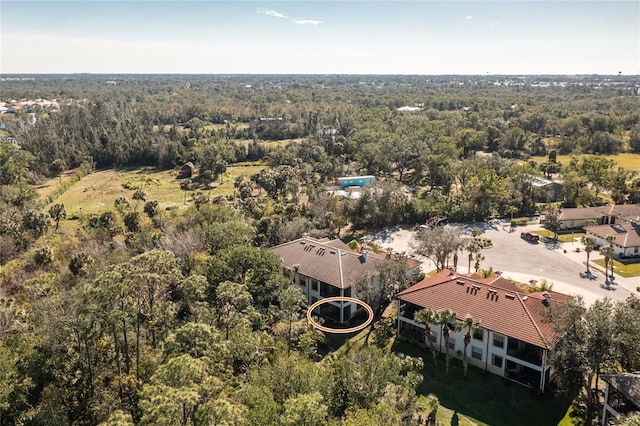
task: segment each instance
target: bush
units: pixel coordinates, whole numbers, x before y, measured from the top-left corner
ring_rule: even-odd
[[[527,219],[528,218],[516,218],[511,220],[511,227],[522,226],[526,226],[528,222]]]
[[[360,247],[360,245],[356,240],[352,240],[348,242],[347,245],[350,249],[355,251],[359,251]]]

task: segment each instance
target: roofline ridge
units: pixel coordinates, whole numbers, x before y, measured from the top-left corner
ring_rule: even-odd
[[[545,349],[551,349],[551,346],[541,331],[536,322],[533,318],[531,314],[523,300],[522,301],[521,293],[517,293],[518,297],[518,299],[523,307],[528,317],[536,330],[542,341],[545,345]]]
[[[343,289],[345,288],[344,283],[343,271],[342,264],[342,252],[339,248],[338,251],[338,257],[337,255],[338,263],[338,269],[340,284],[340,288]]]
[[[400,294],[405,295],[415,293],[415,292],[423,290],[427,288],[435,287],[435,286],[444,284],[449,282],[453,280],[447,280],[445,281],[439,282],[420,287],[410,291],[411,287],[408,288],[397,294],[400,295]],[[414,286],[417,286],[421,282],[414,284]],[[426,279],[422,281],[420,282],[426,281]]]

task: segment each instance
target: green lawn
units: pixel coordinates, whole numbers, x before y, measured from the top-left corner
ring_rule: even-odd
[[[558,234],[558,241],[562,243],[570,242],[574,241],[575,242],[580,242],[581,238],[586,234],[583,232],[576,232],[572,233],[568,233]],[[553,238],[554,234],[553,232],[546,229],[540,229],[532,232],[543,237],[549,238]]]
[[[626,278],[633,277],[640,277],[640,262],[627,264],[622,263],[614,259],[614,273]],[[604,269],[604,259],[599,259],[592,261]]]
[[[425,395],[432,393],[438,397],[440,405],[438,412],[438,421],[442,424],[450,424],[453,412],[457,413],[460,419],[460,425],[472,424],[485,425],[506,425],[531,426],[564,424],[569,425],[576,424],[570,415],[572,398],[554,395],[550,392],[543,394],[508,381],[478,368],[469,366],[468,377],[464,377],[461,360],[451,357],[449,374],[445,376],[445,361],[443,356],[438,359],[438,368],[434,367],[432,356],[429,352],[421,350],[407,341],[394,344],[392,351],[416,357],[422,357],[424,361],[423,381],[418,387],[418,393]]]

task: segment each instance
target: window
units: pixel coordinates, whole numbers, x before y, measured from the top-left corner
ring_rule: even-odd
[[[474,346],[472,346],[471,350],[471,354],[473,358],[480,360],[482,360],[483,353],[482,348]]]
[[[451,337],[449,339],[448,345],[449,349],[455,349],[455,338]]]
[[[311,285],[312,290],[314,291],[318,291],[318,288],[319,282],[315,280],[312,280]]]
[[[493,336],[493,346],[504,348],[504,346],[505,336],[500,334],[494,333]]]
[[[494,354],[492,357],[492,365],[495,366],[502,368],[503,366],[503,358],[500,356]]]
[[[438,337],[438,333],[431,330],[431,340],[433,343],[437,343]]]
[[[344,297],[351,297],[351,287],[348,287],[343,290]]]
[[[473,338],[480,341],[483,341],[484,333],[484,329],[480,328],[476,328],[473,333]]]

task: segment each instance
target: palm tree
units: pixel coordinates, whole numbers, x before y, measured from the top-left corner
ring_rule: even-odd
[[[481,254],[479,250],[476,252],[475,263],[475,272],[477,273],[480,268],[480,262],[484,260],[485,259],[484,255]]]
[[[446,361],[445,374],[448,374],[450,356],[449,358],[449,347],[450,331],[459,331],[458,323],[454,312],[448,309],[443,311],[438,312],[437,318],[437,322],[441,327],[442,331],[442,335],[444,339],[445,343],[445,357]]]
[[[593,237],[584,236],[581,241],[584,246],[584,249],[587,255],[587,273],[589,276],[590,272],[589,265],[590,253],[595,249],[596,245],[596,241]]]
[[[613,246],[613,244],[616,238],[614,235],[608,235],[605,240],[609,243],[610,253],[611,251],[610,257],[610,261],[611,273],[610,277],[612,281],[614,277],[613,275],[614,263],[615,250]]]
[[[463,365],[464,371],[464,375],[466,378],[468,367],[468,363],[467,348],[471,340],[472,333],[479,325],[479,321],[475,320],[470,314],[467,314],[464,319],[463,323],[463,327],[467,330],[464,337]]]
[[[417,322],[425,325],[424,335],[424,339],[428,341],[430,345],[433,356],[434,364],[437,368],[437,354],[435,346],[433,341],[431,337],[431,332],[430,323],[437,323],[438,319],[437,313],[429,309],[423,309],[415,313],[414,320]]]
[[[470,273],[471,269],[471,263],[474,257],[474,254],[478,254],[481,250],[479,246],[472,242],[467,245],[467,250],[469,254],[468,257],[468,262],[469,260],[468,267],[468,273]]]
[[[613,259],[614,251],[613,247],[609,246],[607,247],[603,247],[600,251],[600,253],[604,256],[605,268],[605,282],[606,284],[609,280],[609,267],[610,263],[613,267]]]

